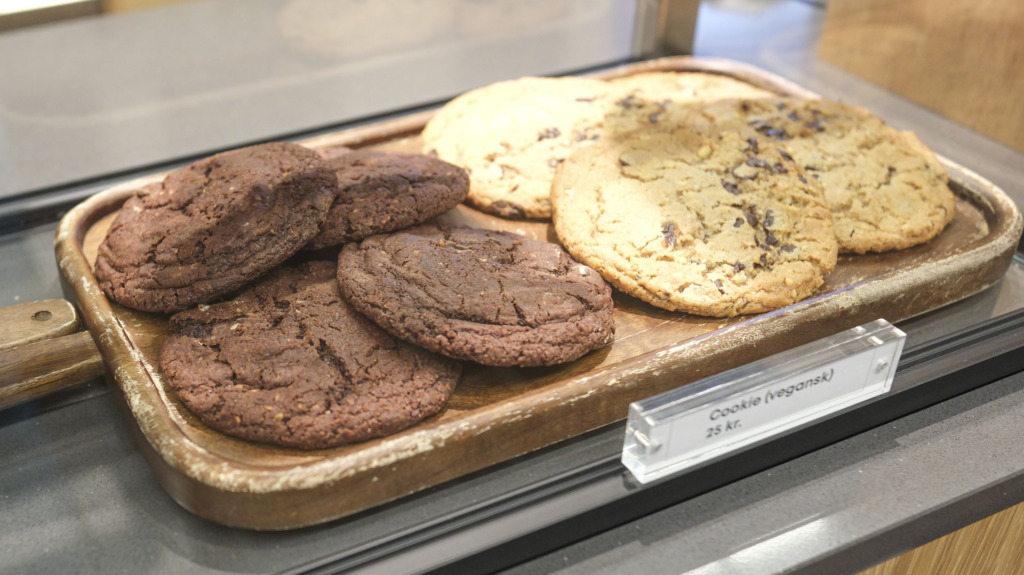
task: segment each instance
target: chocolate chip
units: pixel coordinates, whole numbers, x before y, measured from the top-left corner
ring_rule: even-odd
[[[743,223],[744,223],[744,219],[740,217],[737,217],[734,222],[733,227],[736,228],[742,227]]]
[[[496,213],[506,218],[521,219],[526,217],[526,212],[521,206],[504,200],[498,200],[492,204],[491,209]]]
[[[760,221],[755,211],[755,205],[750,205],[745,213],[745,217],[747,222],[750,226],[755,228],[758,227]]]
[[[561,134],[560,130],[556,127],[549,127],[542,131],[538,135],[538,141],[546,139],[558,138]]]
[[[667,105],[672,102],[670,99],[666,99],[659,102],[655,102],[654,104],[658,109],[657,111],[650,114],[648,118],[650,123],[657,123],[659,120],[661,115],[667,111]]]
[[[788,134],[783,128],[774,128],[762,120],[758,120],[751,123],[752,126],[760,133],[778,140],[783,140],[788,139]]]
[[[667,222],[662,225],[661,231],[666,247],[670,248],[675,246],[677,241],[675,222]]]
[[[593,141],[599,139],[599,133],[589,133],[589,128],[584,128],[581,130],[577,130],[573,132],[573,140],[576,142],[588,141],[589,140]]]
[[[749,137],[747,141],[749,143],[751,151],[755,154],[759,154],[759,148],[757,139],[753,137]]]
[[[737,184],[725,181],[726,180],[721,180],[723,187],[729,192],[734,195],[739,195],[741,192],[737,185]]]
[[[619,106],[625,109],[639,108],[642,105],[639,100],[635,95],[631,94],[615,102]]]

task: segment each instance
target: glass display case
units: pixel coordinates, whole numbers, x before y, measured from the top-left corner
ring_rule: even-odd
[[[793,0],[422,1],[200,0],[129,10],[119,1],[88,15],[0,31],[0,300],[7,309],[42,300],[71,300],[84,319],[76,349],[85,356],[71,386],[18,398],[0,411],[3,570],[18,573],[131,571],[276,573],[405,572],[856,572],[1024,500],[1019,422],[1024,406],[1024,257],[1019,228],[1024,152],[824,59],[818,52],[822,31],[836,28],[828,3]],[[195,487],[207,480],[176,468],[125,386],[125,372],[150,370],[144,318],[97,312],[74,259],[100,214],[96,201],[214,153],[268,140],[297,141],[316,148],[344,145],[405,149],[437,108],[465,91],[520,76],[611,76],[652,68],[693,67],[731,74],[801,97],[818,95],[868,109],[896,128],[912,131],[942,159],[974,230],[908,259],[877,259],[866,278],[850,278],[807,304],[692,331],[672,331],[678,318],[620,296],[634,319],[617,337],[639,343],[627,354],[582,363],[572,376],[470,373],[467,389],[503,384],[514,390],[493,401],[523,402],[532,424],[502,427],[511,416],[474,429],[475,443],[452,433],[431,446],[444,466],[387,464],[404,475],[424,473],[406,492],[368,497],[365,505],[337,511],[351,486],[332,482],[314,498],[267,502],[239,487]],[[890,320],[907,337],[889,390],[649,482],[638,483],[621,461],[630,402],[737,367],[877,319]],[[0,349],[0,381],[9,390],[60,363],[63,348],[10,346],[13,327]],[[123,363],[101,328],[120,324],[144,360]],[[329,455],[315,462],[275,450],[275,462],[294,457],[294,478],[307,468],[350,461]],[[226,476],[264,463],[238,458],[218,462]],[[184,420],[170,417],[168,425],[194,439]],[[221,449],[198,441],[197,460]],[[302,521],[283,521],[289,506]],[[544,393],[566,397],[544,404]]]

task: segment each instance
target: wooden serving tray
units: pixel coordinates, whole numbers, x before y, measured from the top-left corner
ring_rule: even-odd
[[[85,200],[62,219],[55,242],[59,266],[94,338],[146,456],[163,486],[181,505],[200,516],[225,525],[264,530],[290,529],[332,520],[387,502],[620,420],[626,417],[629,403],[880,317],[894,323],[959,300],[993,285],[1007,270],[1022,230],[1021,214],[1000,189],[956,164],[943,159],[957,197],[956,216],[945,232],[928,244],[883,255],[845,256],[814,297],[773,313],[729,319],[710,319],[657,309],[629,296],[616,293],[615,342],[574,362],[553,368],[495,368],[467,364],[456,392],[444,412],[394,436],[316,452],[281,448],[234,439],[204,426],[181,405],[165,385],[158,367],[158,352],[167,328],[167,316],[133,311],[110,302],[99,289],[90,265],[116,209],[140,187],[163,178],[163,173],[114,187]],[[431,113],[424,113],[302,142],[317,149],[339,145],[419,152],[418,135]],[[730,62],[678,57],[625,66],[599,75],[606,78],[651,70],[699,70],[728,74],[783,94],[812,97],[812,93],[756,69]],[[547,223],[501,220],[462,206],[443,216],[445,220],[517,232],[554,242],[555,234]]]

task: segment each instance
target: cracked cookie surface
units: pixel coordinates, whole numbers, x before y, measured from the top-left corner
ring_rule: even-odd
[[[319,232],[336,188],[336,177],[316,152],[293,143],[271,143],[220,153],[168,174],[162,182],[125,202],[98,250],[95,271],[100,287],[113,301],[138,310],[171,313],[230,294],[290,257]]]
[[[362,239],[374,234],[389,232],[421,223],[448,211],[465,200],[469,186],[468,176],[464,169],[429,155],[367,150],[353,150],[328,157],[326,161],[338,178],[338,190],[322,230],[306,247],[316,249]]]
[[[770,311],[799,301],[814,293],[837,262],[837,243],[820,186],[786,155],[763,138],[733,130],[667,124],[606,138],[602,143],[576,153],[560,167],[552,186],[555,230],[561,242],[574,257],[598,270],[615,287],[660,308],[717,317]]]
[[[442,410],[454,389],[462,369],[459,363],[395,339],[347,305],[338,291],[334,261],[313,261],[293,267],[280,266],[231,301],[191,309],[171,316],[169,335],[165,339],[159,357],[164,378],[188,409],[208,426],[242,439],[305,449],[330,447],[392,434]]]
[[[753,129],[765,139],[786,150],[802,168],[823,185],[826,203],[831,210],[841,252],[861,254],[901,249],[924,243],[939,234],[954,217],[956,199],[948,186],[947,174],[938,159],[913,133],[894,129],[866,110],[827,100],[800,100],[785,98],[723,100],[703,107],[689,120]]]
[[[392,334],[440,354],[487,365],[510,366],[552,365],[570,361],[611,341],[614,332],[612,290],[594,270],[573,260],[560,246],[511,233],[470,228],[423,225],[387,235],[372,236],[359,243],[346,244],[339,257],[338,278],[343,295],[356,308]]]

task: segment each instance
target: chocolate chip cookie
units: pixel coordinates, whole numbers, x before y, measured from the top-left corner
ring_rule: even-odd
[[[578,77],[543,78],[528,77],[492,84],[466,93],[448,103],[433,116],[422,132],[423,150],[468,170],[471,183],[468,202],[482,211],[504,217],[542,219],[550,218],[549,189],[555,167],[574,149],[598,139],[607,87],[603,81]]]
[[[777,94],[729,76],[699,71],[651,71],[608,80],[609,99],[610,105],[606,104],[606,113],[604,119],[604,131],[610,134],[640,129],[652,124],[688,121],[694,105],[704,104],[728,98],[743,98],[747,99],[773,97]]]
[[[306,247],[318,249],[364,238],[374,234],[393,231],[424,222],[453,208],[464,201],[468,193],[469,181],[466,170],[429,155],[367,150],[354,150],[329,157],[326,162],[335,172],[338,179],[337,193],[321,233]]]
[[[191,309],[171,316],[170,331],[161,348],[160,361],[163,377],[182,403],[206,425],[229,435],[248,440],[304,449],[325,448],[392,434],[441,411],[457,384],[462,364],[394,339],[345,303],[337,289],[334,261],[315,261],[294,267],[280,266],[232,300]]]
[[[769,139],[739,131],[681,125],[661,124],[608,138],[574,154],[559,168],[552,185],[553,221],[559,240],[574,257],[599,271],[614,287],[658,307],[700,315],[722,317],[771,311],[809,297],[822,283],[837,262],[837,243],[821,187]]]
[[[493,84],[468,92],[446,104],[427,124],[422,134],[424,151],[466,168],[470,174],[469,203],[482,211],[508,218],[548,219],[551,215],[550,186],[556,167],[576,149],[587,146],[601,139],[607,124],[616,131],[624,131],[662,116],[673,115],[675,110],[688,104],[712,101],[725,97],[759,97],[773,94],[739,80],[718,74],[695,72],[648,72],[606,81],[580,77],[537,78],[527,77]]]
[[[725,98],[742,98],[749,99],[775,96],[776,94],[734,77],[710,72],[690,71],[652,71],[633,74],[608,80],[609,88],[616,99],[627,98],[666,102],[687,103],[710,102]]]
[[[826,204],[831,210],[841,252],[852,253],[881,252],[905,248],[926,242],[940,233],[953,218],[955,211],[955,198],[949,187],[946,171],[932,152],[912,132],[895,130],[869,111],[829,100],[799,100],[788,98],[723,100],[703,107],[690,119],[722,126],[745,127],[755,130],[763,140],[783,149],[811,176],[824,186]]]
[[[98,250],[95,271],[100,287],[113,301],[138,310],[171,313],[227,295],[286,260],[319,233],[332,201],[337,181],[335,175],[316,152],[292,143],[271,143],[220,153],[168,174],[159,187],[148,189],[125,202]]]
[[[423,225],[387,235],[374,235],[358,243],[345,244],[339,257],[338,278],[342,293],[350,304],[395,336],[447,356],[488,365],[505,366],[529,366],[552,365],[573,360],[610,342],[614,332],[613,305],[610,286],[593,270],[576,262],[559,246],[512,233],[469,228]]]

